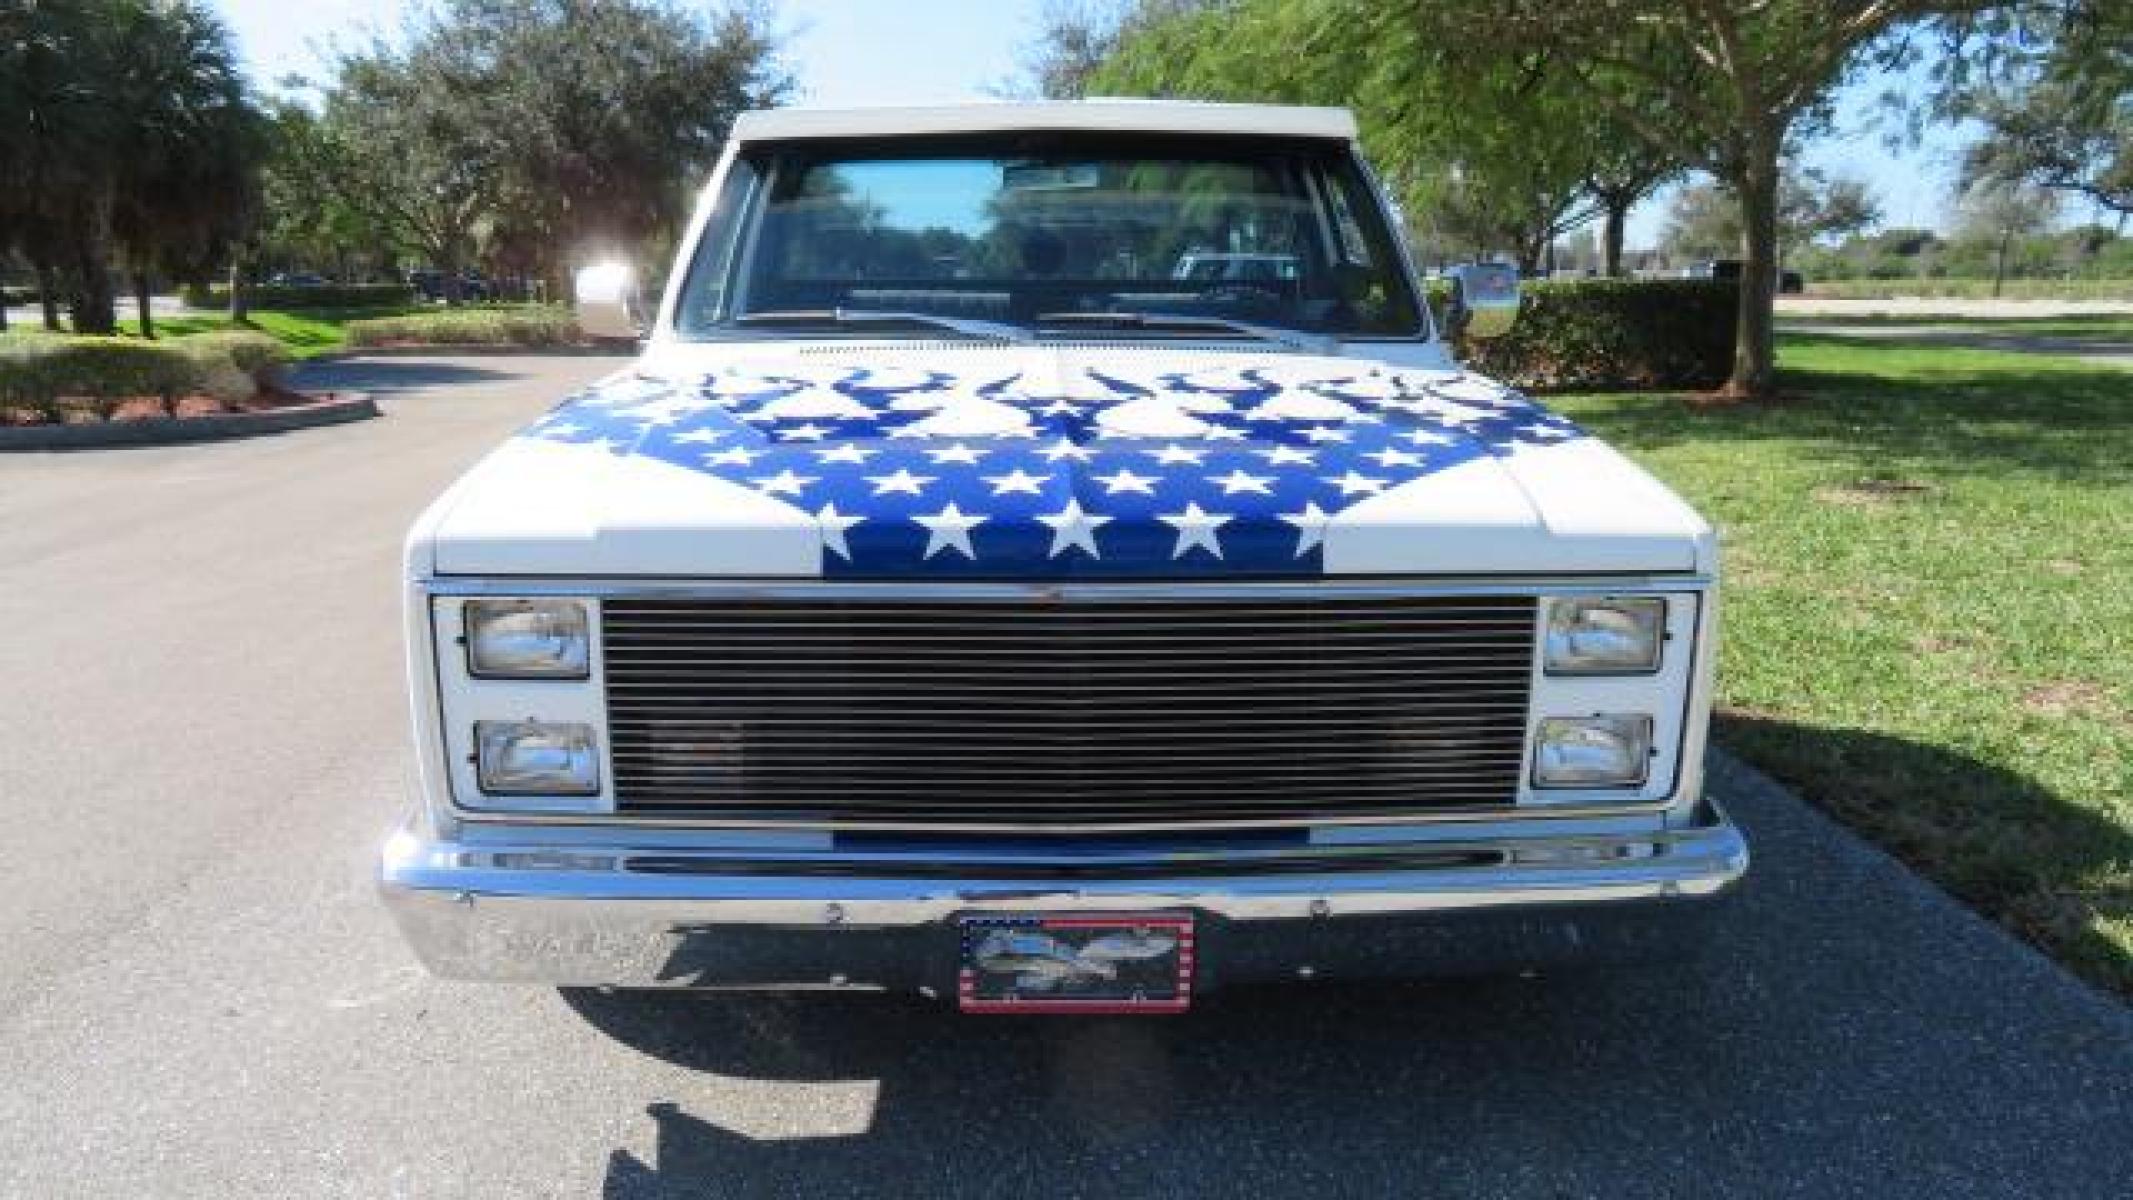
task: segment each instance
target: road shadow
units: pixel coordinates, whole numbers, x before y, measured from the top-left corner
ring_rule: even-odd
[[[351,359],[302,365],[292,373],[292,386],[310,393],[357,391],[379,394],[393,394],[446,386],[498,381],[523,377],[525,373],[505,367],[440,357],[436,358],[397,358]]]
[[[1787,332],[1843,338],[1847,340],[1934,345],[2053,356],[2133,356],[2133,338],[2104,333],[2088,334],[2063,334],[2024,332],[2018,327],[2008,329],[1939,327],[1928,321],[1909,326],[1899,323],[1865,324],[1836,321],[1802,321],[1785,323]]]
[[[1817,726],[1735,711],[1714,714],[1713,734],[1719,744],[1766,770],[1802,797],[1844,822],[1989,919],[2100,979],[2133,980],[2133,960],[2101,932],[2101,921],[2133,923],[2133,829],[2104,815],[2113,798],[2099,795],[2080,802],[2006,767],[1940,746],[1875,731]]]
[[[1538,1112],[1569,1112],[1588,1129],[1568,1142],[1599,1154],[1609,1104],[1602,1081],[1634,1072],[1648,1042],[1584,1036],[1594,990],[1612,992],[1605,973],[1573,973],[1544,982],[1509,978],[1428,985],[1342,983],[1243,988],[1218,994],[1185,1019],[962,1018],[945,1006],[884,996],[572,995],[578,1014],[621,1041],[698,1072],[805,1083],[874,1082],[874,1123],[860,1136],[755,1140],[671,1102],[649,1106],[657,1147],[648,1160],[619,1149],[610,1158],[604,1195],[972,1194],[1167,1195],[1278,1193],[1284,1180],[1381,1196],[1399,1193],[1417,1153],[1450,1161],[1475,1156],[1461,1131],[1479,1125],[1528,1124]],[[1585,999],[1565,1004],[1555,985],[1582,989]],[[1692,1035],[1680,1050],[1702,1058]],[[1330,1161],[1309,1150],[1341,1148]]]
[[[1674,963],[1423,984],[1335,980],[1222,990],[1178,1018],[964,1018],[944,1004],[884,995],[565,992],[570,1009],[616,1042],[706,1080],[771,1082],[777,1089],[682,1086],[647,1109],[651,1149],[616,1148],[605,1163],[607,1197],[816,1194],[1174,1196],[1334,1195],[1701,1196],[1717,1194],[2118,1196],[2133,1167],[2123,1123],[2133,1119],[2133,1017],[1908,875],[1754,773],[1714,758],[1714,791],[1747,829],[1756,862],[1741,893],[1720,911],[1709,940]],[[2031,784],[1945,751],[1847,731],[1792,730],[1797,749],[1853,771],[1887,758],[1890,773],[1971,774],[2014,809],[2044,801]],[[825,1135],[806,1095],[843,1084],[872,1089],[865,1128]],[[2095,857],[2124,852],[2124,833],[2091,821],[2071,836],[2092,839]],[[771,1093],[776,1108],[733,1107]]]

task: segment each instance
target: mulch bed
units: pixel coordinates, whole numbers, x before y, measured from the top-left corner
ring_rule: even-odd
[[[229,404],[205,395],[188,396],[181,399],[175,415],[180,418],[208,417],[233,413],[252,413],[313,404],[334,398],[333,394],[314,395],[277,388],[260,391],[249,399]],[[157,397],[142,397],[122,402],[111,417],[113,423],[167,419],[170,415]],[[0,427],[40,426],[50,424],[38,410],[24,408],[0,407]],[[65,424],[103,424],[91,401],[84,399],[63,400]]]

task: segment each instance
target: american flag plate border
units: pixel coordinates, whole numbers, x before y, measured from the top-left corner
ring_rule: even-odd
[[[959,1008],[968,1014],[1010,1014],[1158,1015],[1182,1013],[1190,1008],[1197,968],[1196,925],[1191,914],[1170,912],[1055,915],[1031,914],[999,914],[965,915],[958,919],[960,938],[957,987]],[[1057,931],[1117,930],[1127,932],[1167,931],[1176,936],[1170,994],[1133,994],[1092,997],[1061,997],[1018,991],[1006,996],[980,996],[972,958],[981,938],[1000,929],[1042,934]]]

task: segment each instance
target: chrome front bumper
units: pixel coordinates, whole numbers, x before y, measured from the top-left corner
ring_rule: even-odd
[[[390,838],[381,863],[381,889],[402,930],[431,971],[445,977],[624,987],[847,986],[952,987],[956,916],[969,913],[1188,911],[1201,921],[1203,985],[1288,974],[1422,975],[1524,967],[1661,950],[1744,875],[1749,852],[1737,828],[1708,803],[1701,824],[1655,832],[1544,831],[1552,822],[1499,823],[1467,837],[1435,833],[1426,840],[1140,844],[999,847],[840,845],[807,852],[655,842],[577,843],[431,840],[409,827]]]

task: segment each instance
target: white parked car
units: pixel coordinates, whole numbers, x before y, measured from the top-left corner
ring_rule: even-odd
[[[406,544],[408,642],[422,797],[383,854],[383,893],[424,962],[444,976],[609,986],[870,986],[931,991],[974,1011],[1176,1011],[1210,986],[1238,980],[1515,969],[1680,947],[1747,867],[1742,836],[1701,790],[1716,607],[1713,531],[1668,489],[1568,421],[1456,363],[1433,323],[1344,111],[1286,107],[1087,103],[744,115],[704,196],[636,363],[562,403],[473,468],[420,518]],[[1456,273],[1470,337],[1497,332],[1517,306],[1514,274],[1477,267]],[[629,334],[624,270],[587,273],[581,317],[595,331]],[[1175,269],[1212,245],[1231,260],[1290,264],[1269,279]]]

